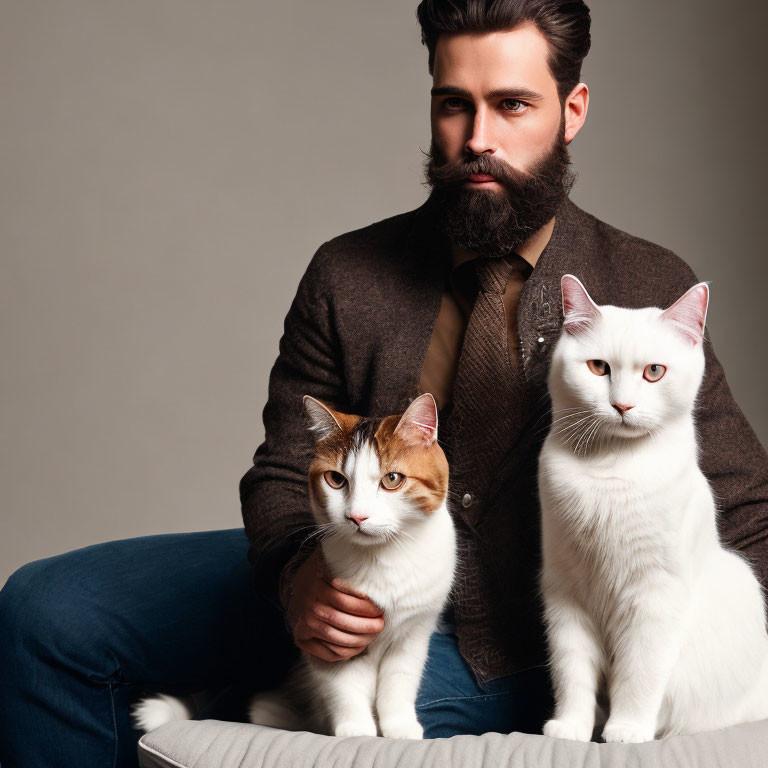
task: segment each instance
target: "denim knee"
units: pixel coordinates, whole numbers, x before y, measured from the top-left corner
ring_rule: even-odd
[[[100,626],[97,604],[82,588],[78,574],[77,551],[28,563],[14,572],[0,591],[0,625],[3,629],[3,658],[0,665],[28,662],[33,658],[60,663],[68,659],[92,680],[102,682],[112,681],[117,673],[117,664],[107,656],[101,655],[101,660],[96,664],[88,651],[99,646]]]

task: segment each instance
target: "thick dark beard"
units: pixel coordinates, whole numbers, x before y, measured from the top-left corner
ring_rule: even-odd
[[[471,155],[454,163],[447,164],[432,142],[424,167],[427,184],[432,188],[425,206],[434,215],[435,225],[457,245],[470,249],[487,258],[499,258],[515,251],[554,216],[560,204],[568,195],[576,179],[576,173],[568,168],[571,162],[564,138],[565,123],[562,119],[553,148],[526,173],[489,154]],[[467,188],[465,179],[472,174],[490,174],[505,188],[501,191]]]

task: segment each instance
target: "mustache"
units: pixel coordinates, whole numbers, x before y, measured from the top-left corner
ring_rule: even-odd
[[[558,135],[548,151],[524,169],[510,165],[506,160],[491,152],[476,154],[465,148],[456,160],[449,160],[433,140],[424,156],[425,185],[431,188],[426,205],[434,219],[436,229],[455,243],[476,252],[483,257],[494,258],[514,251],[554,216],[563,199],[567,197],[577,175],[569,167],[571,162],[564,138],[564,122],[562,118]],[[499,182],[502,191],[481,191],[466,183],[468,175],[487,174]]]
[[[525,183],[533,178],[530,174],[516,169],[498,158],[484,154],[474,156],[470,159],[461,158],[457,161],[436,165],[434,157],[431,157],[426,169],[429,182],[434,185],[445,186],[463,184],[469,175],[480,174],[491,175],[503,186],[512,190],[519,190]]]

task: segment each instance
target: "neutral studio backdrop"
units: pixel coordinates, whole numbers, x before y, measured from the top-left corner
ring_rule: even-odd
[[[105,540],[149,534],[241,526],[237,486],[263,436],[261,413],[285,315],[314,249],[335,235],[416,207],[424,200],[421,150],[429,147],[429,75],[415,17],[416,0],[338,0],[279,3],[254,0],[49,0],[0,0],[0,585],[15,568],[31,560]],[[764,230],[768,201],[764,150],[767,4],[755,2],[592,0],[593,46],[582,73],[592,92],[587,123],[570,147],[579,178],[571,197],[581,207],[613,225],[673,249],[713,286],[709,330],[737,400],[764,444],[768,441],[765,288],[768,276]]]

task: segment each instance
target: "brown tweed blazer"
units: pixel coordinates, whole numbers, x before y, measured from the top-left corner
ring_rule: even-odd
[[[268,401],[263,412],[266,435],[240,485],[243,520],[251,545],[249,558],[260,587],[275,594],[283,568],[290,572],[307,553],[299,549],[311,523],[306,477],[314,446],[303,413],[302,396],[307,393],[346,412],[377,417],[403,411],[419,391],[420,374],[451,262],[447,244],[434,229],[425,205],[335,238],[320,246],[308,266],[286,318],[278,356],[270,375]],[[698,280],[690,268],[669,250],[611,227],[565,199],[557,214],[553,234],[525,285],[518,305],[518,366],[520,403],[498,403],[498,409],[516,408],[515,433],[501,436],[494,455],[478,455],[471,443],[451,444],[451,413],[441,414],[439,430],[451,465],[451,507],[459,534],[461,566],[451,598],[461,653],[481,681],[543,663],[546,659],[537,593],[540,546],[536,481],[537,457],[550,420],[546,381],[551,351],[562,324],[560,278],[565,272],[578,276],[597,303],[633,307],[669,305]],[[707,338],[705,378],[697,402],[696,418],[700,439],[700,464],[717,496],[723,541],[750,557],[764,586],[768,587],[768,456],[731,395],[722,369]],[[473,500],[467,508],[459,502],[467,493]]]

